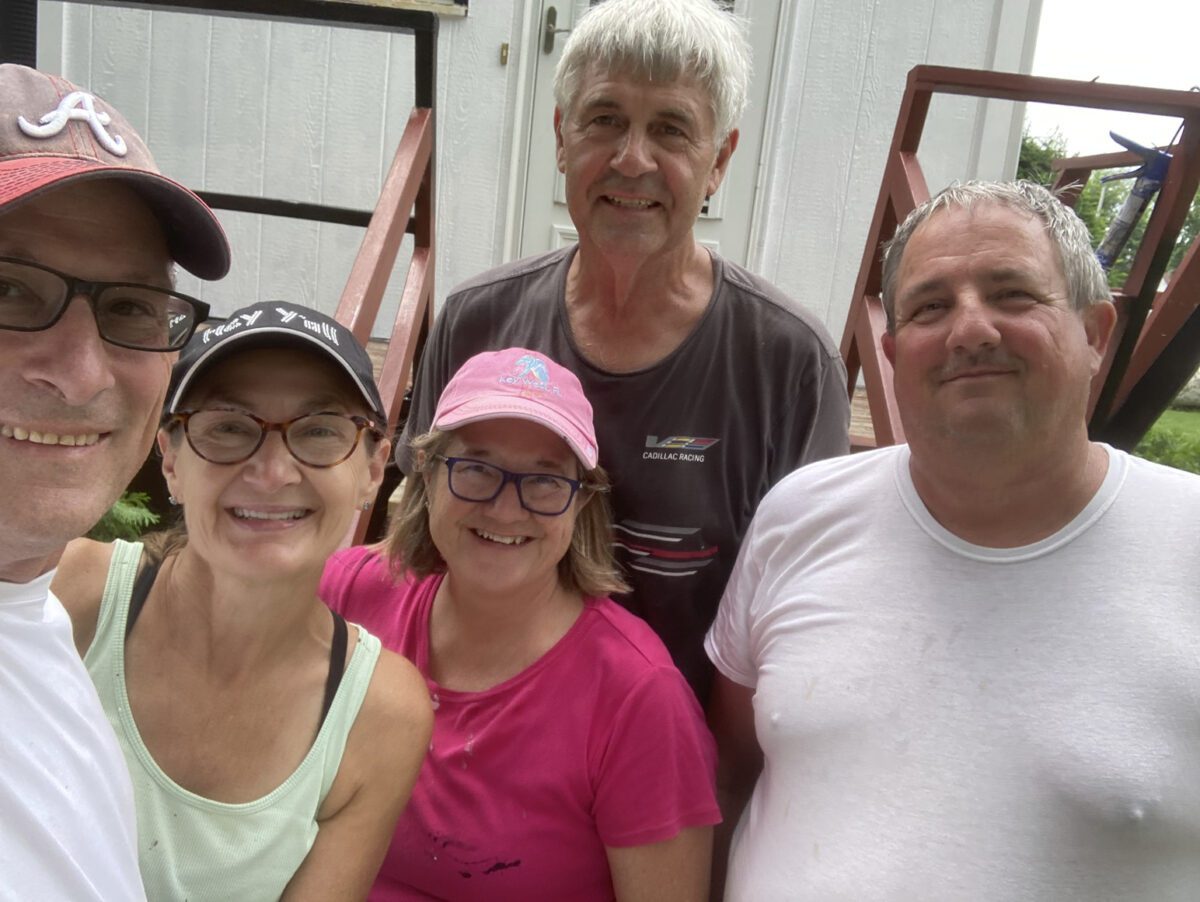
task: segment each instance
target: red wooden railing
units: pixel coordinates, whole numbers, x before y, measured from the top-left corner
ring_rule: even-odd
[[[434,122],[432,109],[414,108],[381,191],[380,197],[334,315],[365,344],[369,339],[404,236],[410,228],[409,212],[413,211],[414,248],[378,382],[388,417],[389,435],[395,432],[415,359],[433,319],[434,230],[434,167],[433,162]],[[372,518],[369,512],[356,516],[351,538],[352,544],[364,541]],[[376,500],[376,508],[385,503],[386,486]]]
[[[841,344],[849,378],[848,391],[854,392],[860,372],[865,383],[874,436],[852,436],[852,446],[858,449],[904,441],[892,387],[892,372],[880,345],[886,326],[881,300],[881,244],[893,236],[898,223],[930,195],[916,154],[932,97],[938,93],[1087,107],[1177,117],[1183,121],[1169,171],[1123,289],[1117,295],[1119,322],[1105,367],[1094,384],[1092,432],[1128,447],[1132,422],[1139,424],[1148,417],[1144,390],[1134,417],[1128,408],[1157,367],[1160,382],[1178,378],[1179,366],[1162,366],[1167,350],[1176,351],[1185,326],[1193,325],[1200,271],[1196,248],[1192,248],[1166,292],[1150,313],[1172,249],[1200,183],[1200,94],[945,67],[917,66],[909,74]],[[1065,183],[1104,165],[1122,165],[1132,159],[1128,153],[1065,161],[1060,180]],[[1165,396],[1160,383],[1156,397]]]

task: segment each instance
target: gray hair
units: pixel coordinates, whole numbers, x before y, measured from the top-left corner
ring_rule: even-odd
[[[626,72],[652,81],[667,83],[694,77],[708,93],[714,117],[716,143],[722,143],[739,121],[746,104],[751,75],[750,49],[741,20],[719,8],[712,0],[608,0],[588,10],[574,26],[555,71],[554,85],[556,104],[565,114],[570,112],[581,88],[584,75],[592,64],[604,70]]]
[[[1095,256],[1087,228],[1074,211],[1065,205],[1047,188],[1029,181],[1019,180],[1010,182],[988,181],[973,181],[952,184],[912,211],[898,228],[893,238],[883,246],[882,299],[889,333],[895,329],[895,283],[906,246],[916,229],[939,211],[952,208],[970,209],[977,204],[998,204],[1034,217],[1041,221],[1049,238],[1057,250],[1067,284],[1069,298],[1074,308],[1080,310],[1099,302],[1111,300],[1111,294],[1104,271]]]

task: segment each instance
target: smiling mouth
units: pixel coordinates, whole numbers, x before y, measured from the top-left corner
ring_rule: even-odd
[[[478,529],[473,529],[472,532],[477,536],[487,541],[510,546],[514,546],[521,545],[529,541],[529,537],[525,536],[507,536],[495,534]]]
[[[273,511],[269,512],[235,507],[231,509],[234,517],[241,520],[264,521],[294,521],[306,518],[312,511],[308,509],[298,509],[283,511]]]
[[[604,195],[604,199],[610,204],[622,209],[639,210],[645,210],[658,205],[656,201],[646,199],[617,197],[608,195]]]
[[[30,430],[17,426],[11,426],[7,424],[0,424],[0,436],[18,441],[44,445],[79,446],[90,446],[95,444],[99,441],[100,433],[72,434],[60,434]]]

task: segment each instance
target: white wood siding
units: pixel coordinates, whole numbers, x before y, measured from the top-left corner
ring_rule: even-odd
[[[403,34],[106,8],[41,0],[39,63],[107,97],[141,130],[166,173],[194,187],[359,208],[371,208],[412,105],[412,38]],[[780,127],[766,149],[752,266],[824,317],[835,337],[840,334],[907,71],[920,62],[1028,71],[1039,0],[798,0],[787,2],[771,91]],[[439,38],[437,138],[437,295],[504,258],[514,129],[524,129],[520,55],[531,41],[524,0],[475,0],[467,18],[443,18]],[[224,281],[206,286],[184,275],[179,285],[204,297],[218,316],[249,302],[280,296],[332,312],[362,235],[357,228],[221,213],[234,247],[235,269]],[[986,113],[979,102],[957,98],[936,103],[923,151],[932,188],[952,176],[999,176],[1011,173],[1013,136],[1019,137],[1019,114],[1011,109]],[[388,322],[401,284],[396,278],[384,315]],[[500,44],[511,44],[509,65],[500,64]]]
[[[763,206],[750,265],[822,317],[837,340],[841,337],[909,69],[919,63],[1028,72],[1041,0],[800,0],[789,7],[775,83],[779,139],[767,150]],[[1012,177],[1023,111],[1010,103],[944,96],[933,99],[919,153],[931,192],[955,179]]]

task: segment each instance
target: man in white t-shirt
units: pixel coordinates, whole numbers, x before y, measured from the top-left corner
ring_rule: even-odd
[[[1200,892],[1200,478],[1139,460],[1087,438],[1088,393],[1113,331],[1115,310],[1083,224],[1043,188],[1025,183],[971,183],[947,189],[909,216],[886,251],[882,292],[889,324],[884,343],[909,444],[808,466],[787,477],[763,501],[748,534],[705,646],[719,673],[710,716],[719,741],[724,814],[733,833],[724,898],[736,900],[1197,900]]]
[[[0,66],[0,899],[45,902],[144,899],[138,871],[132,790],[120,751],[76,651],[67,614],[48,588],[64,544],[88,530],[120,494],[148,455],[176,352],[207,313],[206,305],[173,291],[172,259],[202,278],[221,278],[229,268],[229,248],[216,217],[195,194],[160,175],[145,145],[117,110],[64,80],[19,65]]]

